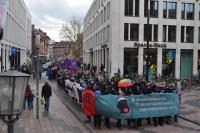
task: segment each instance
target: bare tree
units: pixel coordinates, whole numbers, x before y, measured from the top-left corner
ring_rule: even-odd
[[[82,31],[82,23],[81,19],[75,16],[71,17],[67,22],[66,20],[65,25],[64,23],[60,32],[60,35],[63,40],[75,42],[77,39],[77,35],[81,33]]]
[[[63,25],[61,30],[60,33],[61,38],[66,41],[74,42],[74,46],[73,46],[76,51],[76,56],[79,57],[80,57],[80,53],[82,52],[82,39],[83,41],[82,32],[83,27],[82,24],[82,20],[78,17],[74,16],[72,17],[67,21]]]

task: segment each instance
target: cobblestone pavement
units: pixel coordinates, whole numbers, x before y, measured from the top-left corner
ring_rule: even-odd
[[[68,108],[67,109],[53,92],[53,96],[51,98],[51,103],[49,112],[44,112],[44,108],[40,105],[40,118],[38,121],[36,118],[36,109],[34,108],[33,110],[25,109],[19,121],[16,122],[14,131],[16,131],[13,133],[88,133],[88,131],[80,121],[70,112]],[[0,123],[0,133],[7,133],[7,127],[1,120]],[[40,88],[42,87],[43,83],[43,81],[40,81]],[[34,90],[35,83],[31,83],[31,85],[33,88]]]
[[[91,132],[104,133],[200,133],[200,126],[194,124],[184,120],[180,119],[178,123],[171,122],[171,124],[162,126],[154,127],[152,121],[152,125],[148,125],[144,119],[143,126],[139,128],[131,127],[126,126],[126,121],[123,121],[123,129],[119,130],[116,126],[116,120],[111,118],[111,129],[107,129],[102,122],[102,129],[93,129],[93,123],[87,123],[86,120],[87,120],[83,113],[80,105],[73,103],[71,99],[68,95],[63,92],[65,91],[57,86],[55,81],[51,81],[50,83],[52,87],[54,92],[51,100],[51,104],[49,113],[44,112],[42,107],[40,104],[40,118],[38,121],[36,118],[35,108],[32,110],[26,109],[23,113],[20,120],[15,124],[15,133],[87,133]],[[200,89],[193,89],[191,90],[184,90],[182,98],[182,106],[181,110],[180,115],[188,119],[192,120],[196,122],[200,122]],[[7,126],[0,121],[0,133],[7,133]],[[44,81],[40,81],[40,89],[42,86]],[[35,87],[35,83],[32,82],[33,90]]]

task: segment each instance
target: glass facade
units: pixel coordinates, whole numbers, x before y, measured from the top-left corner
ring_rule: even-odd
[[[129,29],[129,25],[130,24],[126,23],[124,25],[124,39],[126,42],[129,38],[128,37],[129,33],[128,35]]]
[[[176,26],[170,25],[163,25],[163,42],[176,42]],[[168,36],[168,41],[167,39]],[[168,30],[168,34],[167,32]]]
[[[168,18],[171,19],[176,19],[176,9],[177,11],[176,7],[177,9],[176,2],[168,2],[167,6],[168,8]]]
[[[124,26],[124,40],[127,41],[138,41],[139,39],[139,24],[130,23],[129,25],[129,23],[125,23]]]
[[[198,29],[198,43],[200,43],[200,26]]]
[[[181,42],[185,43],[183,42],[188,43],[193,43],[194,41],[194,27],[190,26],[181,26]]]
[[[158,25],[151,25],[150,23],[149,28],[149,39],[150,41],[154,41],[157,42],[158,40]],[[147,41],[147,35],[148,31],[147,28],[147,24],[145,24],[144,27],[144,41]]]
[[[125,48],[124,51],[124,75],[129,74],[137,74],[138,70],[138,49],[136,48]]]
[[[169,24],[168,29],[168,42],[176,42],[176,26],[170,26]]]
[[[149,54],[150,58],[149,62],[151,74],[152,77],[152,75],[155,76],[157,75],[157,49],[156,48],[152,48],[150,49],[149,50]],[[145,47],[144,52],[144,57],[143,58],[144,62],[143,67],[143,72],[145,76],[146,74],[146,67],[147,53],[146,55],[147,51]]]
[[[163,4],[163,18],[176,19],[176,16],[177,6],[176,2],[168,2],[164,1]]]
[[[130,24],[130,40],[133,41],[138,41],[139,39],[139,24]]]
[[[192,3],[182,3],[181,16],[182,19],[190,20],[194,20],[194,4]]]
[[[125,0],[125,9],[124,7],[125,11],[125,16],[133,16],[138,17],[139,15],[139,0]]]
[[[158,7],[159,3],[159,2],[155,0],[151,0],[150,3],[150,17],[154,18],[158,18],[158,9],[159,5]],[[145,0],[144,5],[144,16],[147,17],[148,5],[148,0]]]
[[[168,76],[173,75],[174,77],[175,73],[175,60],[176,50],[174,49],[163,49],[162,54],[163,55],[162,58],[162,75],[164,76]]]

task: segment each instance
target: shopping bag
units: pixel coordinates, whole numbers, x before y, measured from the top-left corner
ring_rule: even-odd
[[[44,97],[41,97],[40,100],[41,105],[44,105],[45,104],[45,100]]]

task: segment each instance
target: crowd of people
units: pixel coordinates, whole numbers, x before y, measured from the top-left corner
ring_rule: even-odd
[[[91,67],[87,65],[84,65],[87,67],[80,67],[76,73],[72,73],[65,71],[65,74],[63,78],[65,82],[66,91],[69,93],[74,101],[82,102],[82,92],[86,89],[93,91],[96,96],[103,95],[110,95],[108,94],[125,96],[134,95],[145,95],[149,94],[153,92],[160,93],[176,93],[179,97],[180,101],[181,99],[181,89],[180,82],[174,82],[170,84],[165,85],[165,88],[159,87],[154,83],[148,83],[143,76],[138,76],[133,79],[132,79],[134,83],[133,85],[122,89],[118,87],[118,85],[119,81],[127,77],[123,77],[120,73],[120,70],[109,80],[104,70],[104,66],[102,64],[99,73],[97,73],[96,67]],[[152,124],[151,123],[152,120],[155,126],[159,125],[163,127],[163,123],[170,124],[171,119],[171,116],[165,116],[167,117],[149,118],[146,119],[148,124]],[[94,121],[94,127],[101,128],[102,117],[106,118],[105,119],[105,123],[106,127],[110,129],[111,128],[110,119],[109,117],[99,116],[101,115],[95,115],[94,118],[93,123]],[[132,126],[142,126],[142,123],[143,119],[130,119],[126,121],[128,126],[134,125]],[[119,129],[123,128],[122,127],[122,121],[121,119],[117,119],[116,124]],[[175,114],[174,119],[177,123],[177,117]],[[90,116],[89,118],[88,116],[89,120],[91,120]]]

